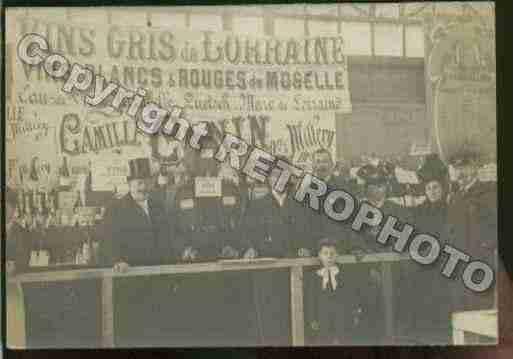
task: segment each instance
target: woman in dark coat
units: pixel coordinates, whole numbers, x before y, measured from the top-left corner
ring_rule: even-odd
[[[451,317],[451,309],[450,280],[441,275],[441,267],[443,263],[439,261],[432,265],[421,265],[414,262],[406,262],[403,268],[404,282],[403,292],[400,298],[403,316],[399,316],[399,328],[408,339],[420,344],[451,344],[451,333],[450,329]],[[414,228],[417,233],[426,233],[441,238],[445,230],[448,216],[447,200],[449,187],[448,169],[436,154],[427,157],[424,164],[418,171],[417,175],[423,187],[426,199],[423,203],[412,210]]]

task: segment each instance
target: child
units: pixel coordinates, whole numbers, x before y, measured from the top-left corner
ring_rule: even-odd
[[[306,334],[310,336],[311,345],[332,345],[351,344],[351,337],[358,320],[359,309],[358,304],[359,293],[355,283],[347,282],[344,271],[336,262],[338,255],[335,241],[325,238],[320,241],[318,255],[321,265],[305,275],[305,322],[307,326]]]

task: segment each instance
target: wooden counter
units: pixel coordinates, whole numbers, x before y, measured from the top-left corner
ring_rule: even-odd
[[[217,262],[155,266],[129,268],[126,273],[115,273],[111,268],[55,271],[22,274],[9,278],[10,287],[22,291],[22,283],[71,281],[87,279],[101,279],[102,341],[104,347],[114,347],[114,319],[113,278],[128,277],[200,273],[206,272],[253,271],[275,269],[290,269],[290,289],[292,346],[303,346],[305,341],[303,298],[303,268],[318,264],[318,260],[314,258],[296,258],[294,259],[278,259],[270,261],[247,263],[240,261],[224,263]],[[367,255],[357,262],[356,256],[341,256],[336,261],[341,264],[356,263],[379,263],[382,267],[383,298],[385,307],[386,333],[387,340],[392,341],[394,336],[394,307],[393,298],[392,263],[403,260],[409,260],[409,257],[391,253]],[[14,338],[8,342],[20,342],[19,338]],[[22,297],[22,293],[17,294]]]

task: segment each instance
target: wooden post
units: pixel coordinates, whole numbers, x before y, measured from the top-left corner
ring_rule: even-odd
[[[302,266],[294,266],[290,268],[291,302],[291,317],[292,339],[292,346],[305,346],[304,329],[304,319],[303,296],[303,270]]]
[[[7,331],[6,335],[7,347],[11,349],[26,349],[26,326],[25,309],[23,288],[21,282],[15,282],[13,283],[7,283],[6,288],[6,327]]]
[[[114,316],[113,293],[113,278],[109,276],[102,277],[102,339],[103,347],[110,348],[114,348]]]
[[[383,280],[382,284],[383,288],[383,292],[385,316],[385,332],[386,336],[387,344],[392,344],[395,336],[394,297],[393,298],[394,291],[393,287],[392,266],[392,262],[382,262],[382,276]]]

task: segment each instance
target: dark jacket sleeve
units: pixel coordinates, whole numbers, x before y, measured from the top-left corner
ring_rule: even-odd
[[[174,231],[175,227],[175,216],[174,209],[170,208],[166,208],[166,204],[163,202],[157,202],[156,212],[158,213],[158,217],[154,226],[157,226],[158,253],[157,254],[159,264],[170,264],[175,261],[174,247],[175,233]]]
[[[113,206],[107,208],[103,221],[100,225],[100,261],[102,265],[110,266],[119,262],[126,261],[128,260],[122,256],[122,245],[121,241],[122,239],[119,230],[119,220],[124,220],[119,218],[119,209]]]

